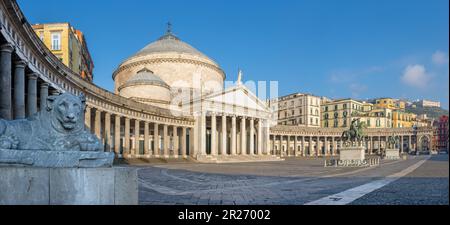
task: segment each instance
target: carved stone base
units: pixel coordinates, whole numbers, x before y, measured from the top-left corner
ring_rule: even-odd
[[[87,168],[108,167],[112,167],[114,157],[114,153],[104,152],[90,152],[68,151],[66,152],[62,151],[50,151],[10,150],[0,149],[0,165],[19,166],[24,166],[48,168]]]
[[[389,160],[399,160],[400,158],[400,150],[398,149],[386,149],[386,154],[384,158],[384,159]]]
[[[138,205],[138,182],[137,169],[133,168],[47,168],[21,167],[0,167],[0,205]]]
[[[364,147],[344,147],[340,149],[340,161],[364,161],[365,159],[365,151]]]

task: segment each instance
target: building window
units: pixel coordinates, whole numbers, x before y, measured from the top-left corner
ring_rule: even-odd
[[[334,127],[337,128],[338,126],[338,120],[334,120]]]
[[[326,106],[324,111],[327,112],[328,112],[328,106]]]
[[[39,32],[39,38],[42,40],[40,41],[44,41],[44,32],[42,31]]]
[[[319,123],[318,118],[316,118],[316,125],[320,124]]]
[[[51,41],[52,45],[52,47],[51,45],[52,50],[61,50],[61,33],[52,33],[51,37],[52,43]]]

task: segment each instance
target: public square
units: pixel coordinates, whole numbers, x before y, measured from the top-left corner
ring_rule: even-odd
[[[409,160],[393,161],[382,161],[379,167],[363,168],[345,168],[323,167],[323,159],[288,159],[283,162],[226,164],[205,164],[183,163],[159,164],[149,167],[141,167],[139,171],[139,203],[145,205],[161,204],[166,205],[265,205],[269,204],[282,205],[304,205],[327,197],[331,199],[320,204],[341,204],[340,198],[333,198],[333,195],[344,192],[344,197],[353,195],[346,190],[391,178],[395,180],[379,189],[369,192],[363,189],[363,196],[345,204],[366,205],[448,205],[449,175],[449,168],[448,155],[436,155],[434,156],[410,156]],[[396,175],[423,161],[427,161],[419,167],[407,174]]]

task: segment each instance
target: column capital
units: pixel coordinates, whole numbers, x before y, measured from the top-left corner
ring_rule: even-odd
[[[25,68],[25,67],[27,64],[28,63],[24,60],[20,59],[15,61],[14,62],[14,66],[20,68]]]
[[[13,45],[9,43],[6,43],[0,46],[0,52],[5,52],[12,53],[14,50],[15,49]]]
[[[32,73],[27,74],[28,79],[35,80],[37,80],[38,76],[38,74],[34,72]]]
[[[46,82],[42,82],[40,85],[41,88],[49,88],[50,86],[50,84]]]

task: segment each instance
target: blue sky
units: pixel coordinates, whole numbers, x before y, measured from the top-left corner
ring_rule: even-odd
[[[308,93],[335,98],[351,97],[361,99],[380,97],[393,97],[415,99],[423,98],[441,101],[447,110],[449,106],[449,65],[448,60],[449,44],[449,0],[302,0],[280,1],[194,0],[188,1],[182,0],[160,1],[134,0],[122,1],[116,0],[102,1],[18,0],[20,5],[30,23],[68,22],[85,33],[96,66],[94,83],[111,91],[114,85],[111,76],[113,72],[122,61],[165,33],[167,21],[171,21],[175,34],[218,62],[228,75],[227,80],[236,80],[238,66],[244,70],[244,80],[266,81],[279,80],[279,94],[284,95],[296,92]]]

